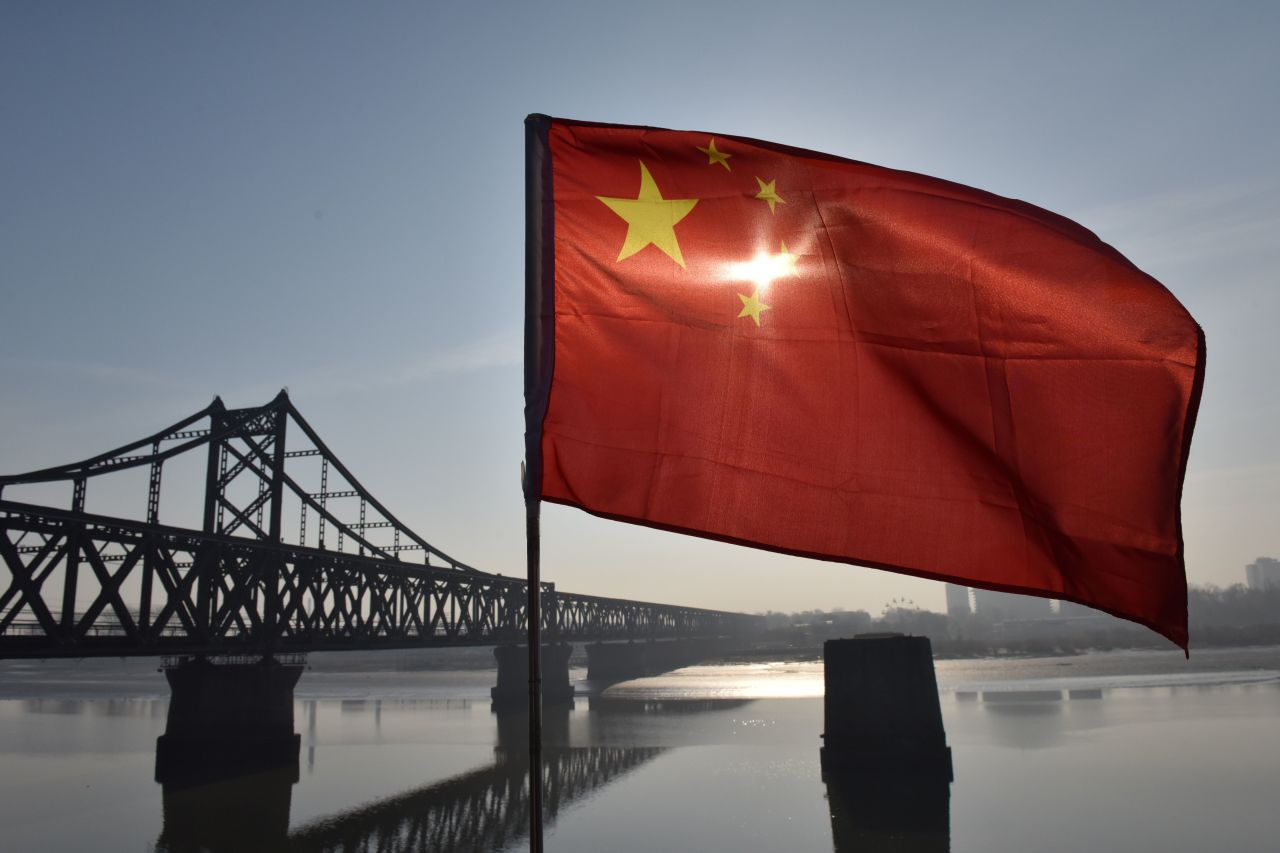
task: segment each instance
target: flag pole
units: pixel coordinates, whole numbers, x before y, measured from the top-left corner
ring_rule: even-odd
[[[527,567],[527,627],[529,686],[530,853],[543,853],[543,795],[541,669],[540,505],[542,481],[542,425],[546,410],[554,354],[553,343],[554,253],[552,249],[552,219],[549,212],[552,201],[551,168],[548,140],[549,118],[535,113],[525,119],[526,153],[526,291],[524,371],[525,375],[525,464],[522,481],[526,510]]]
[[[543,853],[542,805],[543,795],[541,670],[540,516],[540,501],[536,498],[526,500],[528,619],[529,683],[529,767],[530,789],[530,853]]]

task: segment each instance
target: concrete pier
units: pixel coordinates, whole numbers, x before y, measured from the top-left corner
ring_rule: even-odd
[[[529,681],[528,646],[505,645],[494,647],[494,654],[498,664],[497,685],[491,689],[492,707],[498,710],[527,708],[529,701]],[[569,659],[573,650],[572,645],[560,643],[541,646],[542,706],[564,705],[572,707],[574,703],[574,689],[569,679]]]
[[[689,665],[713,656],[720,651],[720,641],[713,639],[690,639],[684,640],[590,644],[586,646],[588,662],[588,679],[593,681],[614,682],[663,673]]]
[[[270,768],[290,768],[296,780],[300,738],[293,730],[293,690],[302,672],[302,664],[282,664],[270,659],[252,663],[214,663],[204,658],[188,658],[164,671],[172,690],[165,733],[157,740],[156,780],[164,784],[182,784],[185,778],[200,783]]]
[[[586,648],[588,663],[588,679],[594,681],[617,682],[648,675],[648,664],[647,643],[627,643],[600,643],[588,644]]]
[[[823,771],[935,779],[940,778],[949,783],[952,778],[951,756],[943,726],[929,638],[888,634],[874,634],[824,643],[825,689],[825,731],[821,757]]]

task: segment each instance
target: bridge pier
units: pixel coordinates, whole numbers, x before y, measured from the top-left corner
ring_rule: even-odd
[[[498,665],[497,685],[491,689],[492,707],[496,710],[527,708],[529,701],[529,681],[528,646],[504,645],[493,648]],[[569,679],[569,661],[573,648],[571,644],[557,643],[542,646],[541,661],[543,706],[573,706],[575,691]]]
[[[871,778],[941,779],[945,785],[952,780],[951,752],[946,743],[929,638],[897,634],[868,634],[849,639],[829,640],[824,643],[825,717],[821,763],[824,773],[856,774]]]
[[[651,643],[650,658],[650,674],[658,674],[685,667],[715,656],[722,650],[721,640],[709,638],[691,638],[678,640]]]
[[[293,690],[304,667],[300,664],[282,664],[269,657],[254,663],[214,663],[203,657],[194,657],[164,669],[172,691],[165,733],[157,739],[156,780],[164,784],[182,784],[183,780],[203,781],[240,775],[251,771],[291,766],[296,780],[301,735],[294,733]]]
[[[601,643],[587,644],[588,680],[614,682],[648,675],[647,643]]]
[[[684,640],[616,643],[595,643],[586,646],[588,661],[588,679],[593,681],[614,682],[663,673],[686,666],[715,655],[721,648],[718,640],[701,638]]]
[[[822,777],[827,787],[835,851],[875,849],[893,853],[943,853],[950,849],[950,786],[953,776],[950,750],[946,743],[929,639],[892,634],[877,634],[824,642],[825,730],[821,759]]]

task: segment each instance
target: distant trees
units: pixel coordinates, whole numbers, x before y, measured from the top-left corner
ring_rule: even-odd
[[[864,610],[847,611],[839,608],[832,611],[813,610],[790,613],[766,612],[766,639],[771,642],[786,644],[798,648],[818,647],[826,639],[847,637],[873,630],[873,618]]]
[[[1207,645],[1242,645],[1280,643],[1280,588],[1272,587],[1257,589],[1237,584],[1225,587],[1211,586],[1191,587],[1188,592],[1189,621],[1193,641]]]
[[[976,613],[951,616],[920,608],[910,599],[893,599],[876,618],[863,610],[812,610],[789,614],[767,612],[764,643],[814,654],[820,653],[822,641],[864,633],[889,632],[928,636],[938,657],[959,657],[998,654],[1062,654],[1094,649],[1166,647],[1168,642],[1143,627],[1095,611],[1090,615],[1011,620]],[[1252,589],[1239,584],[1227,587],[1197,586],[1189,588],[1188,603],[1192,642],[1198,646],[1280,644],[1280,588]]]
[[[1189,617],[1193,625],[1244,627],[1280,623],[1280,587],[1253,589],[1240,584],[1223,587],[1212,585],[1192,587],[1188,590]]]

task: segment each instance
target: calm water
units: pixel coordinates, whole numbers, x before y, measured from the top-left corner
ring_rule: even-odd
[[[982,851],[1271,851],[1280,848],[1280,648],[1202,652],[1188,663],[1177,654],[1130,653],[1018,661],[942,661],[936,666],[956,779],[949,789],[896,798],[824,785],[817,764],[823,713],[821,664],[785,663],[692,667],[662,677],[628,682],[579,700],[572,711],[548,715],[548,851]],[[163,677],[141,662],[0,664],[0,851],[391,850],[527,850],[522,718],[494,715],[486,699],[493,672],[306,673],[298,687],[295,718],[303,743],[296,782],[289,771],[166,793],[153,779],[155,738],[163,732],[168,699]]]

